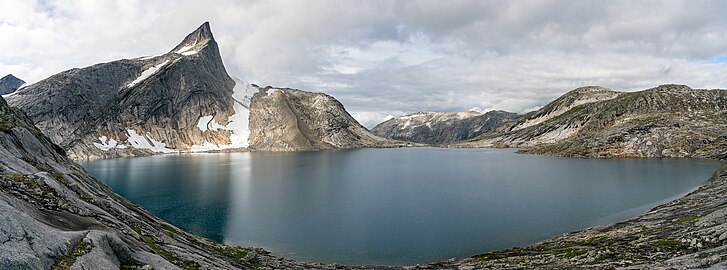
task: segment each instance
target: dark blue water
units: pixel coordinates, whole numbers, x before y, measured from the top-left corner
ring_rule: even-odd
[[[624,220],[695,189],[708,179],[720,165],[715,161],[692,159],[576,159],[514,154],[513,150],[471,149],[408,148],[404,149],[372,149],[295,153],[188,154],[85,162],[84,167],[123,196],[141,205],[153,213],[185,230],[232,245],[263,247],[285,257],[315,261],[362,264],[411,264],[469,256],[498,249],[527,244],[577,229]]]

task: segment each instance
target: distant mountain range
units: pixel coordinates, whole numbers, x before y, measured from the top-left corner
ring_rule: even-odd
[[[519,118],[518,114],[502,111],[491,111],[483,114],[479,112],[469,111],[467,112],[420,112],[391,119],[377,125],[371,131],[375,134],[384,137],[398,140],[402,140],[435,145],[455,142],[474,138],[487,133],[502,125],[507,122]]]

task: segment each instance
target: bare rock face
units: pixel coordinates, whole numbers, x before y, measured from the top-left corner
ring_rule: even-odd
[[[23,85],[26,83],[22,80],[18,78],[11,74],[8,74],[0,79],[0,95],[5,95],[13,93]]]
[[[203,150],[246,147],[246,144],[234,140],[233,136],[248,137],[244,130],[234,130],[227,127],[232,117],[247,110],[244,106],[237,106],[234,89],[238,83],[227,74],[208,23],[204,23],[167,54],[156,56],[121,60],[63,72],[27,87],[7,99],[9,103],[26,111],[40,129],[56,143],[66,149],[71,157],[77,159],[143,155],[198,149]],[[201,124],[201,118],[208,121]],[[212,122],[216,126],[208,127]]]
[[[724,158],[727,153],[727,90],[714,90],[692,89],[684,85],[662,85],[657,87],[637,92],[623,93],[614,93],[615,97],[580,104],[573,106],[564,106],[562,101],[570,99],[570,93],[549,104],[542,109],[526,115],[521,119],[475,139],[455,145],[466,147],[531,147],[526,152],[552,155],[584,157],[691,157]]]
[[[344,148],[389,147],[405,146],[406,143],[391,140],[379,137],[371,133],[354,119],[337,100],[327,94],[307,92],[293,89],[266,87],[253,96],[250,111],[250,128],[251,132],[250,143],[250,149],[266,151],[303,151]]]
[[[511,121],[517,118],[518,114],[501,111],[491,111],[484,114],[470,111],[471,112],[420,112],[391,119],[381,123],[371,130],[375,134],[387,138],[429,144],[437,144],[450,143],[474,138],[491,131],[500,126],[506,122]]]

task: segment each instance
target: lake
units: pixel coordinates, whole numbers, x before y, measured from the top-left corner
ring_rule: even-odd
[[[123,196],[182,229],[231,245],[263,247],[277,255],[301,260],[353,264],[414,264],[474,255],[499,249],[528,244],[574,230],[621,221],[640,214],[657,205],[677,198],[699,187],[718,169],[719,162],[699,159],[577,159],[515,154],[513,149],[475,149],[397,148],[288,153],[234,153],[169,155],[89,161],[81,164],[92,174]]]

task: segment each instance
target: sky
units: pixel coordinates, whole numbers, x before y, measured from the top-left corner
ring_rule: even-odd
[[[641,90],[667,83],[686,84],[694,88],[727,88],[727,1],[467,1],[463,0],[385,1],[308,1],[166,0],[152,1],[130,0],[0,0],[0,76],[10,73],[31,83],[65,70],[121,59],[166,53],[205,21],[209,21],[229,74],[262,86],[288,87],[327,93],[337,98],[362,124],[371,127],[389,115],[396,116],[421,111],[505,110],[520,113],[536,109],[564,93],[581,86],[598,85],[621,91]]]

